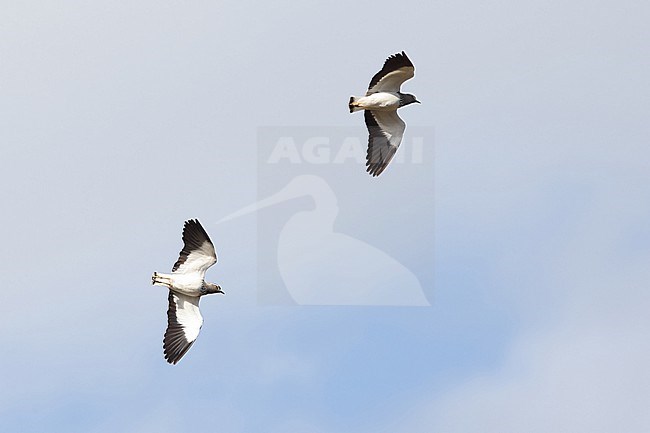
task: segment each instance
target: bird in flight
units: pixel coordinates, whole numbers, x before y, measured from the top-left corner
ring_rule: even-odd
[[[359,97],[351,96],[349,100],[350,113],[361,110],[365,110],[364,114],[369,136],[366,164],[366,171],[373,176],[377,176],[383,172],[394,156],[401,142],[406,126],[397,113],[397,109],[412,103],[420,103],[413,94],[400,93],[400,88],[403,83],[414,76],[414,66],[403,50],[402,52],[389,56],[385,62],[382,69],[373,76],[365,96]]]
[[[169,288],[168,324],[163,341],[163,346],[165,358],[170,364],[176,364],[190,348],[198,336],[203,323],[203,319],[199,309],[200,296],[216,293],[224,294],[220,286],[204,280],[206,270],[217,262],[217,258],[213,243],[197,219],[185,221],[182,237],[184,244],[178,259],[173,266],[171,274],[166,274],[154,272],[152,279],[152,284]]]

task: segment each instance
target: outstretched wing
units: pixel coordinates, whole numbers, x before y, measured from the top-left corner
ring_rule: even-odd
[[[189,273],[198,272],[202,274],[211,266],[217,262],[217,258],[214,247],[208,235],[196,218],[185,222],[182,237],[184,246],[179,255],[179,257],[172,269],[172,273]]]
[[[169,305],[167,313],[168,319],[168,325],[164,335],[163,344],[165,359],[171,364],[176,364],[190,348],[198,336],[203,323],[203,319],[199,309],[199,297],[192,297],[170,291],[168,299]]]
[[[373,77],[369,85],[366,95],[379,92],[399,92],[403,82],[414,77],[414,66],[403,50],[402,52],[389,57],[385,62],[382,69]]]
[[[364,115],[369,134],[368,146],[366,162],[367,172],[373,176],[377,176],[383,172],[394,156],[401,142],[406,126],[397,113],[397,111],[375,111],[365,110]]]

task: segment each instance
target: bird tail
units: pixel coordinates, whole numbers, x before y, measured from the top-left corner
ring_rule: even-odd
[[[158,273],[156,272],[154,272],[152,276],[152,285],[156,285],[163,286],[167,287],[167,285],[163,283],[162,279]]]
[[[362,110],[364,108],[361,108],[356,105],[357,99],[356,97],[352,96],[351,96],[349,100],[349,107],[350,113],[352,113],[356,111]]]

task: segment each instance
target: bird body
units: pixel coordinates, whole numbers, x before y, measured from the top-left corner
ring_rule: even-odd
[[[350,96],[348,107],[351,113],[365,109],[364,116],[369,135],[368,148],[366,160],[367,172],[373,176],[377,176],[383,172],[394,156],[402,140],[406,125],[397,114],[397,109],[412,103],[419,103],[414,95],[400,92],[401,85],[407,80],[414,76],[414,66],[403,50],[402,52],[389,57],[385,62],[383,68],[373,76],[365,96],[361,97]]]
[[[152,284],[169,288],[168,303],[168,324],[163,341],[163,347],[166,360],[172,364],[176,364],[190,348],[198,336],[203,323],[203,318],[199,309],[199,301],[201,296],[215,293],[224,293],[218,285],[204,281],[205,271],[218,260],[212,242],[198,220],[189,220],[184,223],[183,236],[184,245],[174,266],[171,274],[153,272]]]
[[[189,296],[200,296],[200,290],[203,285],[203,279],[199,275],[189,274],[191,275],[183,274],[165,274],[155,272],[153,278],[153,284],[167,287],[171,290],[178,293],[182,293]]]
[[[353,101],[351,103],[353,111],[366,110],[395,111],[400,105],[400,97],[398,92],[380,92],[376,93],[373,93],[367,96],[359,97],[360,98],[352,97]]]
[[[206,283],[203,277],[197,273],[191,274],[174,273],[170,274],[159,273],[155,272],[153,278],[153,284],[155,285],[164,286],[177,293],[181,293],[190,296],[201,296],[207,294],[210,283]]]

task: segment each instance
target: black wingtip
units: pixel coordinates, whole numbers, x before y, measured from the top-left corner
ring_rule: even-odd
[[[368,87],[370,89],[380,81],[386,74],[404,67],[414,67],[414,66],[404,51],[389,56],[385,61],[383,66],[381,70],[373,76]]]
[[[388,66],[396,69],[400,67],[408,66],[413,67],[412,63],[405,52],[406,51],[401,51],[401,53],[396,53],[388,57],[385,62],[384,67]]]
[[[200,221],[199,223],[198,219],[189,219],[184,222],[184,228],[187,228],[193,226],[201,226]]]
[[[373,177],[378,177],[384,170],[387,166],[387,164],[369,164],[366,169],[367,172]]]
[[[199,219],[191,219],[186,221],[185,220],[183,231],[183,238],[185,239],[186,236],[191,239],[193,237],[197,238],[197,239],[202,241],[201,237],[206,239],[210,240],[209,236],[198,220]]]

